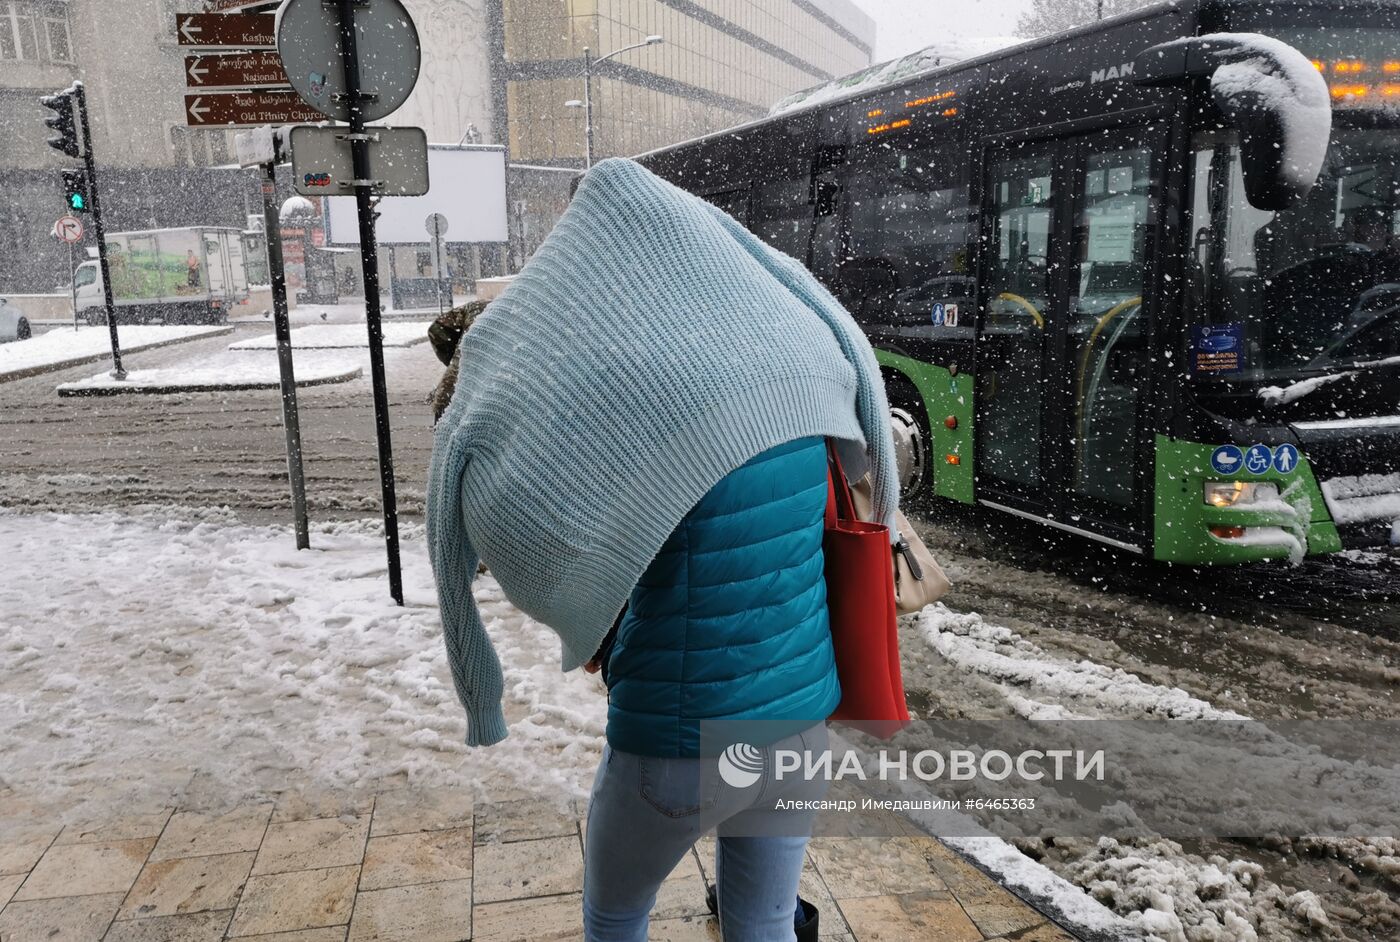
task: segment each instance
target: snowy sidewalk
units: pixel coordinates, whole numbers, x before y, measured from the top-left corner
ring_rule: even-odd
[[[31,339],[0,345],[0,383],[107,358],[111,355],[109,331],[103,326],[77,329],[57,328]],[[132,325],[118,327],[119,341],[123,355],[220,334],[232,333],[232,326],[168,326]]]
[[[535,799],[475,804],[463,790],[404,790],[369,796],[291,794],[279,800],[218,808],[203,805],[130,807],[62,827],[36,822],[0,841],[0,938],[127,942],[211,942],[233,938],[285,942],[434,942],[580,939],[584,821]],[[1069,937],[930,837],[826,838],[813,840],[805,863],[801,893],[821,909],[822,938],[852,942],[923,939],[956,942],[1012,937],[1021,942],[1071,942]],[[705,881],[712,880],[713,838],[705,838],[684,858],[658,893],[649,937],[665,942],[718,941],[718,928],[705,906]],[[29,818],[24,802],[0,795],[0,821]]]
[[[490,575],[478,577],[475,592],[503,664],[510,737],[491,749],[468,749],[442,646],[436,599],[420,526],[403,526],[405,606],[387,598],[382,538],[372,522],[315,526],[310,551],[297,552],[287,528],[242,525],[220,510],[179,514],[0,514],[0,544],[9,548],[7,577],[0,584],[0,715],[0,940],[46,938],[198,942],[296,932],[280,942],[365,940],[578,939],[582,815],[604,738],[607,704],[596,676],[558,671],[556,636],[509,604]],[[820,838],[812,842],[803,893],[821,908],[826,938],[1065,941],[1071,938],[932,838]],[[700,880],[714,856],[705,842],[672,874],[658,905],[652,939],[717,939]]]

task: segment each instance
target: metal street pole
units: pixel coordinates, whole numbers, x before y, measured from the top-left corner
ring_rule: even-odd
[[[265,235],[273,302],[274,324],[279,368],[283,423],[285,432],[289,480],[294,512],[296,543],[298,549],[309,549],[309,531],[296,386],[290,337],[289,313],[280,227],[280,212],[276,201],[275,162],[267,162],[260,165]]]
[[[79,320],[77,300],[75,271],[73,249],[73,242],[66,242],[69,262],[68,269],[69,275],[73,317],[75,331],[79,330]]]
[[[437,278],[437,289],[439,312],[440,319],[444,312],[443,270],[442,235],[440,229],[440,214],[433,213],[434,265]]]
[[[390,592],[392,598],[402,606],[403,598],[390,422],[384,371],[379,285],[373,215],[369,158],[369,138],[365,131],[363,104],[368,97],[361,89],[354,11],[355,0],[337,0],[349,128],[361,250],[372,383]]]
[[[586,169],[591,169],[593,161],[594,141],[594,132],[592,118],[591,71],[592,61],[589,47],[584,47],[583,52],[584,63],[585,93],[584,105],[585,110],[586,150]]]
[[[127,375],[122,364],[114,306],[113,292],[108,261],[104,227],[91,138],[84,86],[81,82],[75,82],[74,86],[82,128],[84,157],[94,234],[98,247],[100,275],[103,283],[104,297],[113,363],[113,376],[118,380],[125,380]]]

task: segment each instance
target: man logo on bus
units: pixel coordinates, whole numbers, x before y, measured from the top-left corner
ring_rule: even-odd
[[[1113,81],[1133,76],[1135,72],[1135,64],[1131,62],[1127,62],[1104,69],[1094,70],[1091,74],[1091,84],[1096,84],[1108,81]]]
[[[1286,443],[1275,447],[1273,458],[1273,468],[1281,474],[1288,474],[1295,470],[1298,464],[1299,454],[1297,448],[1291,444]]]

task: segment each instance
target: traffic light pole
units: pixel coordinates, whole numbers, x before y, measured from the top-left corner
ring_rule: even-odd
[[[96,173],[84,86],[81,82],[74,82],[74,89],[82,132],[83,150],[93,228],[98,247],[100,275],[103,285],[106,316],[112,353],[114,379],[123,380],[128,376],[122,365],[111,280],[109,269],[101,205]]]
[[[361,88],[356,31],[354,17],[355,0],[337,0],[349,127],[360,242],[378,453],[390,593],[396,603],[403,605],[403,597],[389,409],[384,371],[378,266],[374,227],[369,159],[369,141],[365,131],[363,104],[367,96]]]
[[[279,215],[276,199],[275,161],[260,165],[266,242],[273,302],[274,322],[278,360],[290,487],[294,512],[296,545],[298,549],[309,549],[309,531],[296,386],[295,382]]]

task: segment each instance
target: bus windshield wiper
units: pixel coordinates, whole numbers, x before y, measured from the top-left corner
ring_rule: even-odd
[[[1400,366],[1400,355],[1375,361],[1356,363],[1350,368],[1339,372],[1321,375],[1296,382],[1286,386],[1268,386],[1260,389],[1257,394],[1270,405],[1286,405],[1312,393],[1323,386],[1370,370],[1393,366]]]

